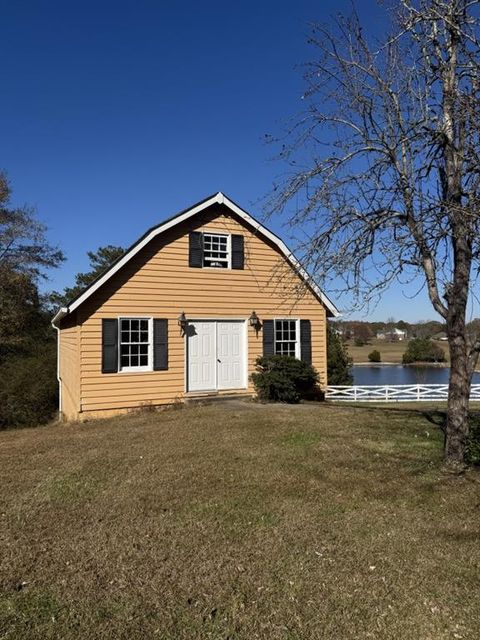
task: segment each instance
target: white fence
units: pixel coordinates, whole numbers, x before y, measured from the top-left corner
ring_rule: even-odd
[[[325,399],[335,401],[364,402],[411,402],[428,401],[447,400],[448,396],[448,384],[412,384],[410,385],[363,385],[341,386],[328,386],[326,392]],[[470,400],[476,400],[480,401],[480,383],[471,385]]]

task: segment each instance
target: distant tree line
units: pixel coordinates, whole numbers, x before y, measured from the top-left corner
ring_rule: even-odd
[[[387,340],[393,341],[399,339],[395,335],[394,329],[405,331],[407,338],[433,338],[446,336],[446,327],[445,323],[435,320],[421,321],[415,323],[407,322],[402,320],[396,321],[390,318],[389,320],[372,322],[353,320],[337,320],[332,323],[336,331],[343,340],[355,342],[359,346],[367,344],[379,334],[383,334]],[[467,325],[469,330],[473,333],[480,329],[480,319],[475,319]]]

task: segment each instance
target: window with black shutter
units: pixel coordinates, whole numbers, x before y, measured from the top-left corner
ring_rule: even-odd
[[[301,319],[300,322],[300,359],[308,364],[312,364],[312,354],[311,331],[311,324],[310,320],[305,320]]]
[[[284,355],[298,358],[306,362],[311,363],[312,358],[311,347],[311,325],[310,320],[302,320],[287,318],[282,319],[268,320],[263,321],[263,351],[264,355]]]
[[[200,268],[203,266],[203,234],[199,232],[193,231],[189,233],[189,267]]]
[[[114,373],[118,371],[118,320],[116,319],[102,319],[102,373]]]
[[[244,237],[241,235],[233,234],[231,237],[231,248],[232,252],[231,263],[232,269],[244,269]]]
[[[244,236],[237,234],[225,234],[207,231],[201,232],[193,231],[189,233],[189,266],[195,268],[236,269],[244,269],[245,258],[244,255]]]
[[[154,319],[153,324],[153,331],[154,335],[153,340],[153,367],[155,371],[168,369],[168,319]]]
[[[269,356],[274,355],[275,351],[274,346],[274,320],[264,320],[262,324],[263,340],[263,356]]]

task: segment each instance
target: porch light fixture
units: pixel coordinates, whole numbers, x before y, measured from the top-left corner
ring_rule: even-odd
[[[259,325],[260,325],[260,321],[255,311],[252,311],[252,312],[249,318],[249,322],[250,326],[256,329],[258,329]]]
[[[187,325],[188,322],[184,311],[182,311],[178,318],[178,324],[181,329],[182,333],[184,333],[186,329]]]

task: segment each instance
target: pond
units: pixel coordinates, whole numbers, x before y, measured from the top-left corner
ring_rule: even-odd
[[[352,371],[354,378],[354,384],[359,385],[384,385],[421,384],[444,384],[448,383],[449,371],[449,367],[423,366],[425,367],[394,365],[369,365],[367,366],[353,366]],[[476,384],[480,384],[480,372],[475,372],[472,382]]]

